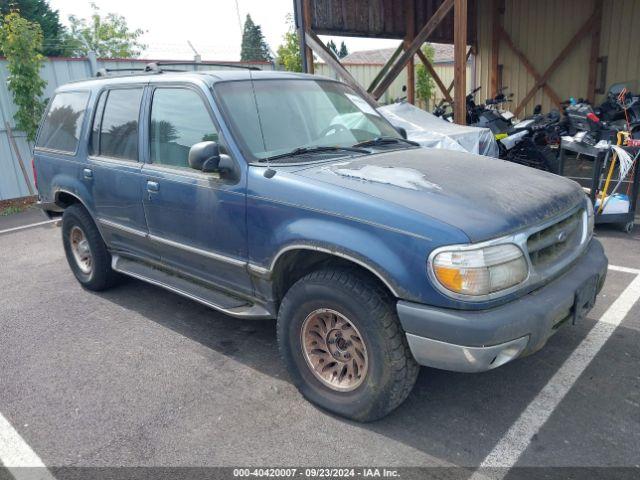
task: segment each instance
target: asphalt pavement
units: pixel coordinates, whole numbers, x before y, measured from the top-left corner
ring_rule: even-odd
[[[623,291],[633,301],[632,283],[640,270],[640,228],[630,235],[606,227],[597,231],[612,265],[625,268],[611,271],[595,308],[583,323],[562,327],[542,351],[483,374],[462,374],[423,368],[413,393],[399,409],[377,423],[357,424],[321,411],[304,400],[290,383],[278,355],[274,321],[236,320],[159,288],[131,279],[104,293],[84,291],[75,280],[65,261],[59,228],[51,224],[0,234],[0,414],[48,467],[197,466],[447,466],[478,467],[531,408],[534,420],[540,423],[532,437],[521,438],[524,450],[516,452],[515,467],[640,467],[640,301],[621,313],[620,322],[593,357],[581,353],[599,321],[621,312],[615,303]],[[582,367],[555,404],[543,401],[553,376],[570,368],[576,360]]]

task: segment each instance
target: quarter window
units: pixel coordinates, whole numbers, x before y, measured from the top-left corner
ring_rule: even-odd
[[[100,132],[97,146],[94,138],[93,145],[94,154],[121,159],[137,161],[138,157],[138,122],[140,106],[143,89],[117,89],[109,91],[101,118],[99,109],[94,120],[94,137],[96,130]],[[95,122],[99,122],[99,126]]]
[[[190,148],[197,143],[205,141],[212,141],[219,142],[218,132],[202,98],[194,91],[183,88],[159,88],[154,91],[151,113],[150,140],[151,163],[185,168],[189,168],[188,157]],[[221,152],[224,150],[221,144]]]
[[[89,92],[64,92],[56,94],[51,102],[36,142],[36,147],[50,149],[70,153],[74,153],[77,148],[87,103],[89,96]]]

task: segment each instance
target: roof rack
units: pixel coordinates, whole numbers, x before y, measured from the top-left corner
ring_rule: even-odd
[[[224,63],[212,62],[203,63],[201,62],[177,62],[151,62],[146,64],[144,68],[138,68],[134,67],[128,68],[101,68],[96,73],[96,77],[104,77],[108,76],[113,72],[139,72],[140,74],[151,73],[174,72],[186,72],[189,70],[184,70],[165,68],[163,67],[180,66],[200,66],[204,65],[209,66],[218,66],[230,68],[236,68],[250,70],[261,70],[259,67]]]

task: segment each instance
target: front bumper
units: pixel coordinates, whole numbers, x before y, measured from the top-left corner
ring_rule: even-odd
[[[592,277],[598,276],[598,292],[602,287],[606,277],[608,262],[601,245],[597,240],[592,240],[585,253],[566,272],[543,287],[503,305],[491,309],[471,311],[436,308],[400,300],[397,305],[398,314],[413,355],[421,365],[462,372],[476,372],[490,370],[518,357],[532,353],[542,348],[559,327],[572,318],[577,289]]]

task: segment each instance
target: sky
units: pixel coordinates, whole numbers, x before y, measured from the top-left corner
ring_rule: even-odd
[[[241,31],[238,14],[242,23],[249,12],[255,23],[259,24],[270,47],[275,53],[288,27],[286,20],[288,14],[293,14],[293,0],[180,0],[176,2],[140,0],[95,0],[102,13],[117,13],[125,17],[131,30],[138,28],[145,30],[143,42],[149,46],[142,56],[153,59],[193,59],[193,52],[186,41],[190,41],[204,60],[239,60],[240,53]],[[72,14],[82,18],[88,18],[91,12],[89,0],[49,0],[51,7],[59,11],[62,23],[67,24],[67,17]],[[397,46],[398,40],[382,40],[328,37],[321,37],[325,42],[332,38],[339,45],[342,39],[350,51],[364,50]]]

